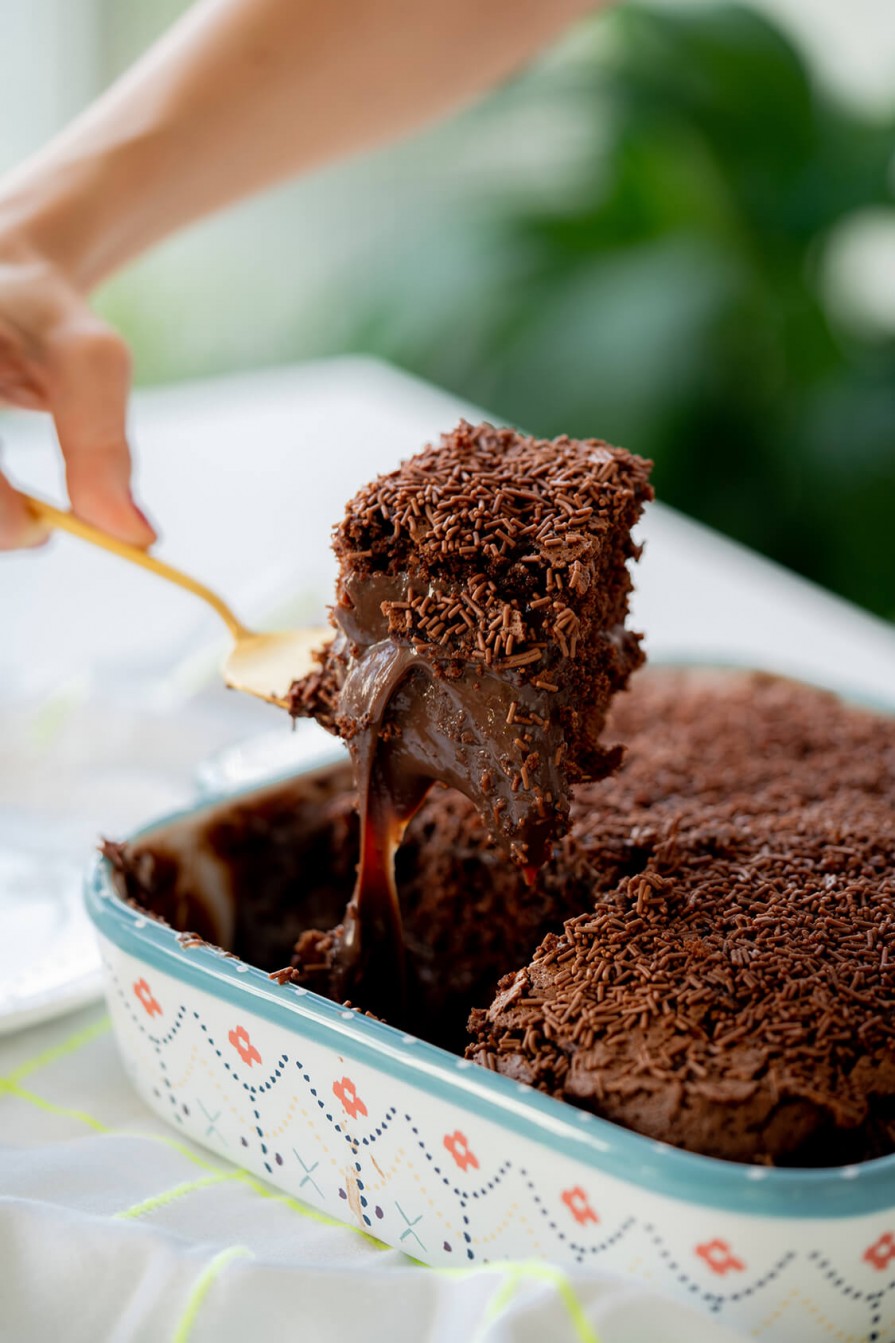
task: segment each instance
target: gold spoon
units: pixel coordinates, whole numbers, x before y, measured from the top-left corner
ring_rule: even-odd
[[[245,627],[223,600],[206,586],[185,573],[144,551],[123,541],[40,499],[21,493],[23,499],[35,517],[49,527],[63,530],[146,569],[192,593],[206,602],[225,623],[234,641],[234,647],[224,662],[222,672],[228,686],[284,708],[288,707],[288,691],[293,681],[309,673],[314,667],[313,653],[332,638],[333,632],[330,628],[309,628],[285,632],[257,633]]]

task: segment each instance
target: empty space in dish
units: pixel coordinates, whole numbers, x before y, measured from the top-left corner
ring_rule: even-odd
[[[181,933],[191,933],[268,973],[288,966],[296,941],[308,930],[331,930],[339,924],[352,891],[358,855],[358,827],[349,765],[339,763],[205,807],[150,829],[117,850],[115,881],[122,894]],[[528,891],[520,874],[497,846],[487,841],[470,805],[456,794],[437,788],[410,826],[396,864],[408,959],[409,1029],[423,1039],[462,1054],[471,1008],[488,1005],[500,976],[526,963],[543,936],[577,910],[574,900],[548,888]],[[326,975],[309,985],[326,992]]]

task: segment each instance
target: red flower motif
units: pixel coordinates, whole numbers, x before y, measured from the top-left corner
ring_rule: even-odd
[[[584,1190],[580,1186],[576,1186],[563,1192],[561,1196],[568,1209],[577,1222],[581,1225],[588,1223],[597,1223],[600,1219],[591,1206]]]
[[[877,1241],[866,1250],[863,1255],[863,1259],[879,1271],[886,1269],[895,1256],[895,1235],[887,1231],[880,1236]]]
[[[333,1083],[333,1092],[351,1118],[356,1119],[359,1115],[367,1116],[368,1112],[364,1103],[357,1093],[354,1083],[348,1077],[344,1077],[339,1081]]]
[[[141,978],[132,985],[134,993],[146,1012],[150,1017],[162,1014],[163,1009],[154,996],[145,978]]]
[[[695,1250],[696,1255],[702,1258],[712,1272],[719,1275],[724,1275],[729,1271],[741,1271],[745,1269],[745,1263],[734,1255],[728,1243],[722,1239],[716,1238],[710,1241],[697,1246]]]
[[[239,1026],[229,1032],[229,1042],[238,1053],[245,1064],[252,1066],[256,1063],[261,1063],[262,1059],[258,1050],[251,1042],[249,1034],[245,1027]]]
[[[465,1172],[468,1168],[479,1169],[479,1161],[470,1147],[466,1137],[460,1130],[455,1130],[452,1134],[444,1135],[443,1144],[461,1170]]]

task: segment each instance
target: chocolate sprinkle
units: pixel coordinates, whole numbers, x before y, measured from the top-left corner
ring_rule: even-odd
[[[619,752],[599,743],[609,701],[643,659],[638,637],[624,628],[631,582],[625,563],[638,553],[629,533],[651,493],[647,462],[597,440],[535,440],[508,429],[462,422],[451,434],[358,492],[333,536],[340,570],[333,621],[338,633],[314,674],[292,687],[291,711],[311,716],[352,744],[373,733],[403,752],[402,771],[445,781],[467,793],[505,848],[521,866],[537,866],[566,823],[571,783],[605,776],[618,762]],[[373,655],[383,664],[374,687],[388,703],[372,721],[371,678],[362,671]],[[353,677],[364,686],[363,698],[346,688]],[[423,727],[425,743],[410,735]]]
[[[708,1155],[762,1163],[825,1165],[862,1159],[895,1149],[895,961],[890,951],[895,930],[895,722],[845,706],[829,694],[769,677],[664,673],[641,676],[632,694],[614,706],[609,725],[629,744],[625,765],[615,778],[577,790],[571,831],[543,879],[581,887],[584,912],[544,939],[527,968],[504,977],[490,1009],[472,1014],[470,1058],[651,1136]]]

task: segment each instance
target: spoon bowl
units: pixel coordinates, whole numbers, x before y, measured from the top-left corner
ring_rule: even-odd
[[[196,579],[139,548],[122,541],[41,499],[22,493],[21,497],[33,515],[48,527],[65,531],[143,568],[191,593],[207,603],[225,623],[235,644],[223,665],[223,674],[227,686],[284,708],[288,708],[288,693],[292,682],[308,674],[315,665],[314,653],[332,639],[333,631],[326,627],[314,627],[282,632],[262,633],[248,629],[217,594]]]
[[[332,630],[326,627],[267,633],[253,633],[247,630],[237,639],[222,668],[224,679],[228,687],[257,697],[284,708],[288,708],[288,693],[292,683],[312,670],[315,663],[314,655],[332,636]]]

